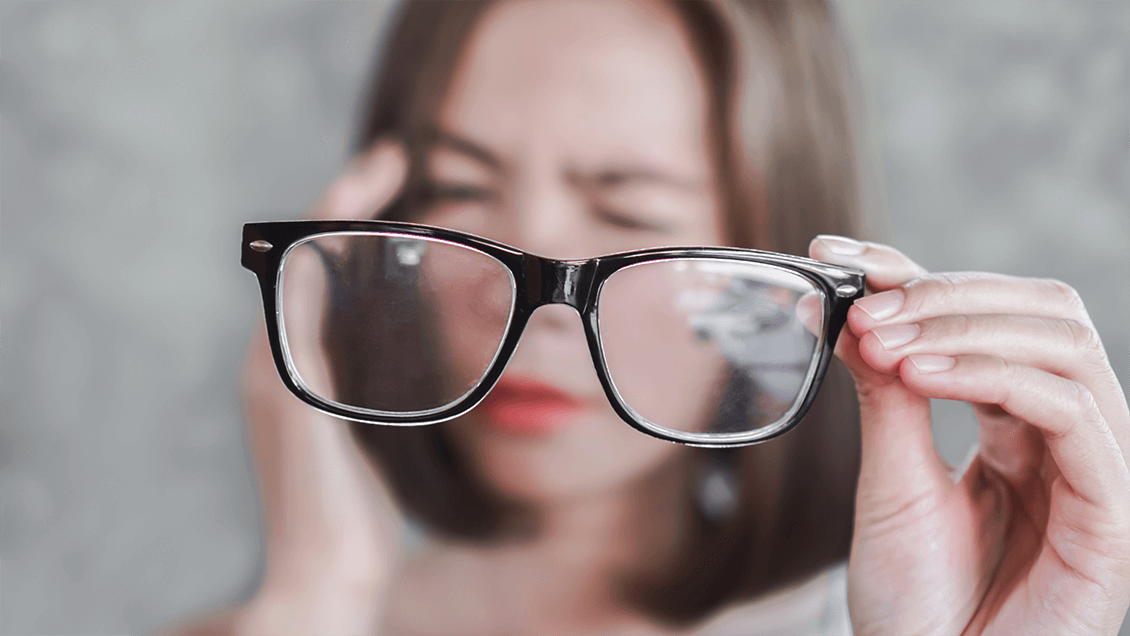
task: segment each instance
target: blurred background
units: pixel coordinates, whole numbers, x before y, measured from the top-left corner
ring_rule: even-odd
[[[4,2],[0,4],[0,318],[4,334],[0,366],[0,633],[141,634],[206,608],[244,598],[254,590],[262,563],[255,482],[243,436],[238,390],[241,356],[259,308],[255,278],[239,266],[239,233],[245,221],[297,218],[346,163],[359,98],[387,3],[63,2]],[[1062,279],[1080,290],[1126,390],[1130,366],[1130,2],[977,1],[943,2],[837,2],[854,51],[863,93],[864,161],[870,166],[873,206],[889,209],[891,242],[930,270],[979,270]],[[964,404],[938,403],[935,434],[944,457],[956,464],[976,439],[972,414]]]

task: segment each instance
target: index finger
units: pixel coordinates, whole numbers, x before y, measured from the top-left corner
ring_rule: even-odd
[[[355,157],[348,170],[335,180],[313,207],[310,213],[311,218],[322,220],[335,219],[371,219],[394,199],[403,186],[408,172],[408,160],[406,151],[399,141],[385,138],[377,141],[367,150]]]
[[[867,291],[878,292],[901,286],[928,273],[925,269],[896,249],[885,244],[859,241],[845,237],[830,235],[819,235],[810,243],[809,250],[810,257],[825,262],[863,269],[867,275]]]

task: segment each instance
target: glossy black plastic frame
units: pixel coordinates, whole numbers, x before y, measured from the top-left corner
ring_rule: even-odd
[[[247,223],[243,229],[241,264],[258,276],[274,362],[285,386],[306,403],[328,414],[359,422],[398,425],[423,425],[446,421],[468,412],[488,394],[503,372],[533,311],[546,304],[567,304],[580,313],[597,375],[614,410],[627,423],[647,435],[694,446],[719,447],[743,446],[764,441],[787,432],[801,420],[810,407],[825,374],[850,305],[864,294],[864,272],[800,257],[750,249],[715,247],[668,247],[626,252],[586,260],[562,261],[536,256],[494,241],[443,228],[393,221],[330,220]],[[482,381],[462,398],[444,408],[404,414],[349,407],[311,393],[298,378],[280,336],[281,309],[278,300],[282,269],[289,251],[297,245],[321,235],[338,233],[389,234],[438,240],[478,250],[494,258],[510,271],[516,287],[513,313],[500,349]],[[804,277],[822,294],[824,331],[818,339],[816,370],[808,376],[803,398],[779,421],[746,433],[690,433],[665,428],[640,417],[623,401],[610,378],[599,337],[597,302],[603,283],[616,271],[635,264],[673,259],[733,260],[773,266]]]

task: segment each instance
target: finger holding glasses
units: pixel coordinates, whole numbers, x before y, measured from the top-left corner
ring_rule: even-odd
[[[810,247],[812,257],[865,270],[872,295],[855,302],[836,351],[856,379],[861,405],[863,452],[849,580],[849,593],[857,634],[946,633],[999,633],[1116,634],[1130,600],[1130,420],[1126,400],[1079,295],[1062,282],[977,273],[930,274],[890,246],[821,236]],[[929,403],[930,398],[971,402],[979,423],[979,447],[967,465],[956,471],[941,460],[932,443]]]

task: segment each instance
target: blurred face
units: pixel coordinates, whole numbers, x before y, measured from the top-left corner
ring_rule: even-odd
[[[539,255],[562,259],[587,258],[624,250],[667,245],[710,245],[724,242],[708,130],[706,81],[675,14],[665,4],[572,0],[555,2],[504,2],[492,7],[480,22],[458,64],[438,120],[439,140],[429,151],[427,169],[437,200],[421,221],[488,237]],[[634,431],[613,412],[595,375],[579,317],[571,308],[554,305],[536,311],[500,383],[484,403],[454,428],[487,479],[505,492],[536,501],[587,494],[621,486],[648,473],[681,448]],[[703,417],[701,396],[718,383],[718,364],[688,346],[680,361],[687,371],[646,389],[655,409],[692,419]],[[687,327],[647,320],[646,302],[656,302],[656,284],[640,277],[638,310],[632,311],[632,285],[620,297],[626,311],[606,314],[609,321],[632,314],[641,336],[625,344],[624,360],[646,360],[646,345]],[[470,297],[455,301],[469,308],[441,320],[456,365],[476,358],[476,313]]]

